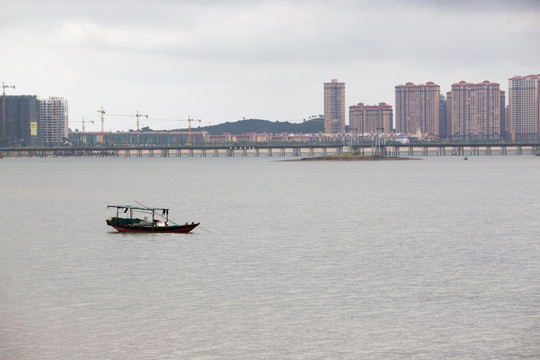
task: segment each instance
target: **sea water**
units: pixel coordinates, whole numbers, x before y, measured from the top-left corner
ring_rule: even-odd
[[[86,158],[0,159],[0,357],[7,359],[487,359],[540,359],[540,165],[538,157],[509,155],[468,157],[425,157],[417,161],[339,162],[278,161],[277,157],[198,158]],[[177,223],[202,222],[192,234],[121,234],[106,225],[107,205],[136,204],[170,208],[170,218]]]

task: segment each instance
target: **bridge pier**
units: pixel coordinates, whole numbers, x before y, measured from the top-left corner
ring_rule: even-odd
[[[238,146],[225,147],[221,145],[212,146],[208,145],[200,146],[145,146],[135,147],[131,146],[89,147],[80,148],[76,147],[34,148],[0,148],[0,157],[10,158],[33,157],[119,157],[167,157],[174,156],[179,157],[186,156],[193,157],[196,153],[202,157],[212,156],[217,157],[221,155],[234,156],[237,150],[244,157],[252,155],[256,157],[263,156],[264,151],[269,158],[275,155],[283,157],[291,155],[295,157],[308,156],[327,156],[334,153],[341,154],[346,150],[345,145],[325,144],[309,144],[299,145],[295,143],[290,145],[272,145]],[[540,143],[533,143],[529,144],[523,143],[514,144],[506,143],[494,143],[446,144],[433,144],[429,143],[417,144],[394,144],[383,147],[376,147],[369,144],[355,145],[350,148],[355,152],[365,154],[380,155],[386,154],[400,156],[403,149],[403,154],[429,156],[432,152],[439,156],[454,155],[465,156],[466,153],[472,155],[507,155],[511,153],[517,155],[531,154],[540,156]],[[450,154],[445,154],[448,146]]]
[[[437,155],[440,156],[445,156],[445,151],[446,147],[444,146],[438,146],[437,149]]]
[[[454,146],[452,150],[452,155],[464,155],[464,147],[462,146]]]

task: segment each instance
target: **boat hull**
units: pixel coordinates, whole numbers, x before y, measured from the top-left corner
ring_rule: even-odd
[[[182,225],[154,226],[138,225],[131,225],[127,224],[125,225],[119,224],[110,220],[106,220],[107,224],[112,227],[116,230],[120,232],[146,233],[189,233],[199,225],[199,223],[195,223]]]

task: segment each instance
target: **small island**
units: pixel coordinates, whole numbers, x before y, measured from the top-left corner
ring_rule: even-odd
[[[395,156],[375,155],[367,155],[359,153],[353,153],[349,152],[347,153],[325,156],[313,157],[309,157],[305,158],[297,159],[297,161],[377,161],[400,160],[419,160],[421,159],[406,157]]]

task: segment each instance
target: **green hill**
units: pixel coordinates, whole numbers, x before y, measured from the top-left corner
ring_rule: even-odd
[[[279,134],[282,133],[316,133],[324,131],[324,121],[321,119],[314,119],[305,121],[301,123],[279,122],[280,121],[272,122],[267,120],[253,119],[248,119],[235,122],[228,122],[221,124],[210,126],[193,126],[191,131],[208,131],[209,134],[214,135],[219,135],[225,133],[229,133],[237,135],[244,134],[252,132],[259,133]],[[186,131],[189,129],[185,128],[172,131]]]

